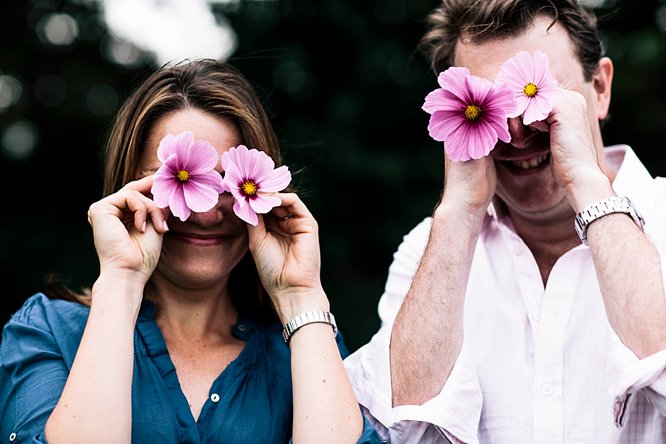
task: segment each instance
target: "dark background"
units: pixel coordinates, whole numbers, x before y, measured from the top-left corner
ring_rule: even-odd
[[[406,232],[431,212],[442,185],[442,147],[427,135],[428,115],[420,109],[426,93],[438,86],[423,57],[414,51],[427,15],[436,0],[299,0],[283,1],[239,0],[233,7],[216,4],[213,11],[227,18],[238,37],[238,47],[229,59],[247,75],[266,104],[282,144],[284,161],[295,174],[294,183],[320,223],[324,284],[340,326],[352,351],[368,341],[379,327],[377,308],[393,253]],[[91,285],[97,274],[97,261],[86,216],[87,207],[102,195],[98,151],[115,110],[137,83],[154,67],[148,59],[129,68],[109,61],[102,50],[109,37],[95,0],[0,1],[0,187],[2,210],[0,236],[0,268],[3,282],[0,298],[0,326],[28,296],[44,288],[43,275],[53,271],[77,288]],[[662,141],[666,133],[666,42],[660,23],[666,23],[663,1],[615,1],[598,10],[608,52],[616,66],[611,115],[603,131],[606,144],[625,143],[631,144],[654,175],[666,175]],[[52,45],[40,38],[40,20],[52,13],[67,13],[79,23],[78,38],[67,45]],[[7,100],[8,88],[19,80],[21,94]],[[33,140],[33,150],[19,150]]]

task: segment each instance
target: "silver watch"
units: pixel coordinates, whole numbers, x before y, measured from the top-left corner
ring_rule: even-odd
[[[583,244],[588,246],[587,235],[587,229],[592,222],[606,215],[619,212],[628,214],[642,231],[644,228],[644,220],[642,216],[634,206],[629,198],[624,196],[615,196],[603,199],[585,208],[578,213],[575,218],[575,229]]]
[[[327,311],[316,310],[318,311],[311,311],[299,314],[288,322],[285,325],[282,331],[282,335],[285,343],[289,343],[290,339],[294,332],[303,326],[312,323],[325,323],[330,325],[333,329],[334,337],[337,336],[338,330],[334,315]]]

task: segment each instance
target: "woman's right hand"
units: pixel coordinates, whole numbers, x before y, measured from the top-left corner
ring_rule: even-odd
[[[88,212],[88,220],[92,227],[95,246],[100,263],[100,274],[110,273],[133,279],[139,278],[144,285],[155,269],[160,256],[163,235],[168,229],[166,223],[166,210],[158,208],[153,200],[146,196],[150,191],[153,180],[153,175],[130,182],[118,191],[92,204]]]

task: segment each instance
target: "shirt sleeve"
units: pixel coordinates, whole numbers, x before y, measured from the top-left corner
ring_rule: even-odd
[[[1,442],[32,443],[46,443],[44,436],[44,429],[46,422],[58,401],[68,375],[68,370],[62,357],[54,336],[49,328],[43,296],[30,298],[18,312],[5,325],[0,346],[0,409],[2,413],[0,421],[0,438]]]
[[[612,386],[612,393],[614,397],[615,403],[613,412],[616,426],[623,426],[625,422],[627,405],[630,396],[640,390],[648,401],[662,416],[666,416],[666,349],[645,358],[640,359],[623,344],[617,335],[613,334],[609,375]],[[654,206],[647,206],[653,210],[647,214],[649,226],[646,225],[646,233],[658,250],[661,261],[662,284],[666,289],[666,235],[661,224],[655,225],[653,221],[659,221],[666,217],[666,209],[655,201]],[[653,199],[660,199],[666,191],[666,179],[660,178],[655,184],[655,189]]]
[[[481,391],[472,365],[466,365],[473,360],[465,358],[468,353],[464,343],[459,357],[447,381],[439,395],[419,406],[411,405],[392,407],[389,348],[392,325],[399,309],[408,291],[426,246],[431,225],[431,219],[427,218],[406,235],[394,256],[384,292],[378,305],[381,327],[368,344],[361,347],[344,361],[357,397],[374,424],[382,439],[398,442],[420,442],[424,440],[435,443],[476,443],[481,407]]]

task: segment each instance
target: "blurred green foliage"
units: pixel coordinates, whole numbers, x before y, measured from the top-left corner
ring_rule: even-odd
[[[289,0],[279,1],[241,0],[233,8],[218,2],[214,10],[227,18],[238,37],[238,47],[230,59],[252,81],[266,105],[282,143],[284,160],[296,174],[293,181],[320,224],[324,285],[351,351],[368,341],[380,325],[376,310],[393,254],[405,233],[430,213],[439,196],[443,177],[441,145],[427,136],[428,115],[420,109],[426,94],[436,86],[435,76],[415,48],[434,0]],[[0,109],[0,159],[3,175],[2,200],[5,213],[0,232],[0,267],[6,286],[0,304],[0,323],[4,323],[28,296],[44,287],[43,276],[53,271],[77,288],[91,285],[97,273],[97,262],[86,217],[87,207],[101,196],[99,149],[113,114],[130,91],[154,66],[146,62],[127,67],[111,62],[103,54],[109,36],[94,0],[8,0],[0,3],[0,72],[21,82],[17,101]],[[666,73],[666,40],[658,23],[666,21],[661,1],[626,2],[598,11],[607,49],[616,66],[611,115],[603,129],[606,144],[625,143],[632,145],[654,175],[666,175],[666,159],[660,151],[666,122],[664,80]],[[45,45],[39,34],[40,18],[55,12],[68,14],[78,22],[78,38],[68,45]],[[8,149],[8,137],[34,137],[34,149],[27,154]]]

